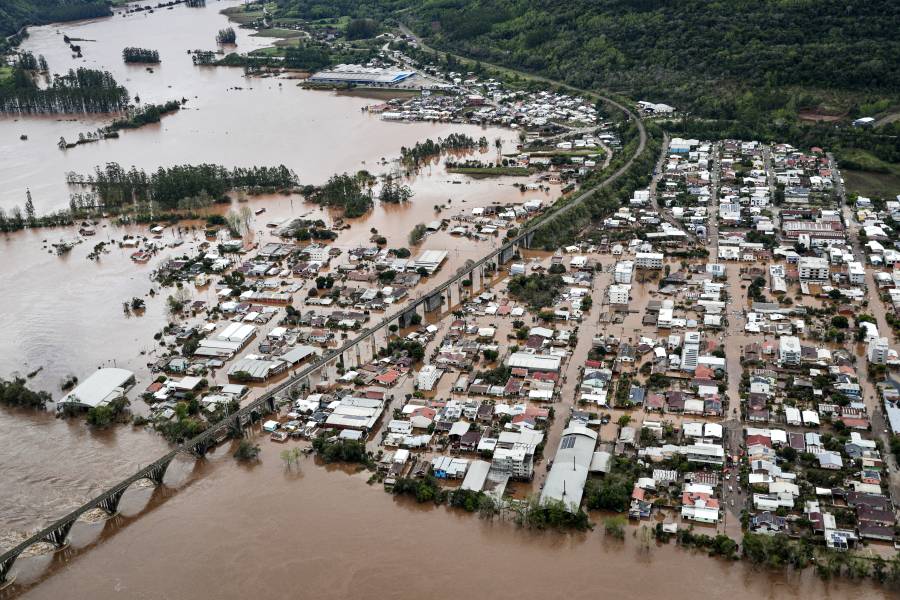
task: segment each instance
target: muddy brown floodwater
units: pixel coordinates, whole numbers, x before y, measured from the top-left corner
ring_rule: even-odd
[[[300,89],[291,79],[247,79],[241,69],[193,67],[187,49],[213,49],[215,32],[229,24],[218,11],[236,2],[210,2],[206,8],[172,10],[32,28],[23,48],[46,57],[54,73],[82,65],[108,70],[145,103],[187,97],[189,106],[156,125],[122,133],[122,137],[61,151],[55,145],[60,136],[72,139],[109,121],[95,116],[0,118],[0,209],[24,204],[26,189],[30,189],[39,214],[68,206],[65,172],[87,173],[110,160],[151,170],[162,165],[215,162],[231,166],[285,164],[296,171],[304,183],[321,183],[334,173],[364,168],[378,174],[395,168],[380,161],[398,157],[401,147],[454,132],[504,139],[507,150],[515,146],[515,132],[494,128],[431,123],[391,124],[360,110],[381,100]],[[132,250],[112,246],[95,262],[86,258],[96,243],[120,241],[125,234],[147,236],[147,227],[118,227],[104,221],[96,233],[61,258],[52,252],[51,243],[78,238],[75,228],[44,229],[0,235],[0,377],[37,372],[28,385],[60,396],[60,382],[70,374],[82,379],[99,366],[120,366],[137,372],[138,390],[150,383],[146,365],[158,356],[153,336],[167,321],[165,297],[170,293],[153,285],[148,276],[162,261],[194,251],[203,238],[192,232],[183,236],[184,246],[165,249],[144,265],[129,259]],[[4,548],[162,454],[168,446],[158,436],[125,426],[106,432],[90,432],[83,423],[58,421],[50,415],[0,409],[0,472],[0,548]],[[404,206],[379,206],[340,235],[335,245],[345,250],[369,241],[371,227],[388,237],[392,246],[404,246],[412,225],[475,206],[550,196],[544,192],[521,193],[512,184],[522,179],[504,178],[474,181],[448,174],[440,162],[426,166],[409,180],[416,196]],[[271,196],[250,199],[250,207],[268,209],[252,223],[259,241],[271,234],[265,223],[273,219],[313,215],[334,218],[296,197]],[[421,247],[449,249],[448,272],[485,251],[493,242],[460,245],[443,232],[430,236]],[[122,63],[121,51],[127,44],[159,49],[163,63],[152,72]],[[238,29],[238,50],[246,51],[271,43],[271,38],[252,37],[248,30]],[[84,59],[72,59],[62,34],[83,39]],[[133,297],[143,298],[147,308],[139,315],[125,315],[121,304]],[[212,301],[215,290],[210,288],[194,297]],[[168,243],[180,235],[168,228],[161,241]],[[449,205],[450,211],[435,213],[434,205]],[[140,400],[135,402],[134,412],[147,412]]]
[[[405,599],[465,597],[507,599],[588,598],[749,599],[814,598],[891,598],[891,593],[866,583],[820,582],[810,572],[787,575],[754,569],[741,562],[729,563],[666,546],[643,550],[630,535],[624,542],[606,539],[599,529],[582,534],[536,533],[520,529],[511,522],[487,522],[472,515],[395,499],[376,486],[366,486],[367,472],[352,475],[315,465],[312,459],[301,460],[299,468],[288,472],[277,455],[282,446],[262,440],[263,453],[259,465],[237,467],[225,447],[196,469],[180,463],[172,476],[183,489],[174,494],[149,490],[130,491],[123,501],[123,518],[118,522],[76,526],[68,554],[52,559],[22,561],[14,588],[27,599],[166,598],[352,598]]]

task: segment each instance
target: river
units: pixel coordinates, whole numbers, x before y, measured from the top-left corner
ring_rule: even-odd
[[[449,598],[461,595],[498,598],[609,597],[726,598],[884,598],[886,592],[869,584],[822,583],[809,573],[789,576],[710,559],[668,546],[642,550],[631,536],[622,542],[606,539],[599,530],[581,534],[533,533],[508,522],[486,522],[470,515],[398,500],[365,483],[369,475],[319,467],[307,458],[296,471],[285,471],[276,445],[263,441],[261,462],[251,466],[236,466],[226,445],[201,462],[180,459],[170,468],[164,488],[135,487],[124,496],[121,515],[104,523],[78,523],[64,552],[19,559],[15,581],[0,597],[49,598],[243,598],[253,595],[335,598]],[[0,118],[0,208],[21,205],[29,188],[39,213],[66,207],[65,171],[87,172],[109,160],[149,169],[176,163],[218,162],[227,165],[288,164],[304,183],[322,183],[331,173],[366,168],[379,173],[378,160],[397,156],[400,147],[455,131],[514,141],[510,132],[454,125],[386,123],[360,110],[374,100],[299,89],[289,79],[246,79],[240,70],[193,67],[187,49],[212,49],[214,33],[228,23],[217,11],[235,2],[210,2],[207,8],[167,10],[33,29],[23,48],[46,57],[55,73],[77,64],[106,68],[145,102],[188,97],[187,108],[153,126],[123,133],[121,138],[59,151],[55,141],[101,126],[97,118]],[[109,364],[135,369],[146,382],[146,364],[153,356],[152,334],[167,321],[162,294],[150,297],[149,272],[172,253],[163,252],[145,265],[134,265],[127,250],[114,247],[97,262],[85,258],[94,243],[146,231],[107,224],[63,258],[49,252],[48,242],[73,235],[73,230],[41,230],[0,236],[0,286],[4,310],[0,311],[0,376],[42,369],[30,382],[58,396],[60,379]],[[125,426],[94,433],[81,422],[0,408],[0,546],[5,546],[163,453],[167,446],[157,435]],[[524,199],[508,178],[459,184],[438,164],[424,169],[410,182],[417,196],[406,207],[380,206],[340,236],[336,245],[345,249],[366,241],[372,227],[401,247],[412,225],[473,206]],[[252,228],[264,237],[267,219],[323,213],[295,198],[251,199],[252,207],[268,207]],[[451,249],[449,272],[468,258],[480,256],[493,243],[461,244],[442,233],[427,237],[424,248]],[[157,48],[164,62],[152,72],[122,64],[120,52],[127,45]],[[147,300],[142,316],[125,316],[121,303],[134,295]],[[73,60],[61,33],[83,39],[84,60]],[[271,42],[238,29],[238,47],[243,51]],[[438,214],[432,207],[449,202],[451,209]],[[199,242],[189,235],[181,254]]]

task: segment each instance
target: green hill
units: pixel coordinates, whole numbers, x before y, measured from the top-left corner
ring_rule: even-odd
[[[437,48],[485,61],[545,75],[578,86],[613,90],[727,118],[738,118],[742,92],[772,89],[789,90],[795,108],[822,106],[840,111],[848,109],[854,98],[866,103],[880,97],[896,97],[900,91],[900,1],[885,0],[541,0],[276,0],[282,14],[306,19],[332,17],[340,14],[403,21]],[[771,100],[772,104],[786,104],[780,96]]]
[[[1,0],[0,5],[0,37],[5,38],[14,34],[24,25],[37,25],[60,21],[67,21],[111,15],[108,2],[97,0]],[[5,39],[0,42],[0,48],[5,43]]]

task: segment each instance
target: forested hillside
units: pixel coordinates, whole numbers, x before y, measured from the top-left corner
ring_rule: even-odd
[[[1,0],[0,5],[0,35],[3,39],[15,33],[24,25],[36,25],[59,21],[65,21],[110,15],[111,11],[107,2],[100,0]],[[0,41],[0,48],[4,43]]]
[[[900,2],[890,0],[620,0],[277,0],[283,14],[303,18],[323,18],[343,14],[405,21],[434,46],[490,62],[540,73],[578,86],[619,90],[633,97],[647,97],[682,105],[686,103],[699,112],[734,112],[733,100],[723,101],[721,92],[784,87],[893,95],[900,92],[900,15]],[[797,95],[795,102],[814,100]]]

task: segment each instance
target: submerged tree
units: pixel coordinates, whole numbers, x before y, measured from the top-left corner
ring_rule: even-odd
[[[236,44],[236,31],[231,27],[229,27],[218,31],[216,38],[217,43],[222,44]]]

